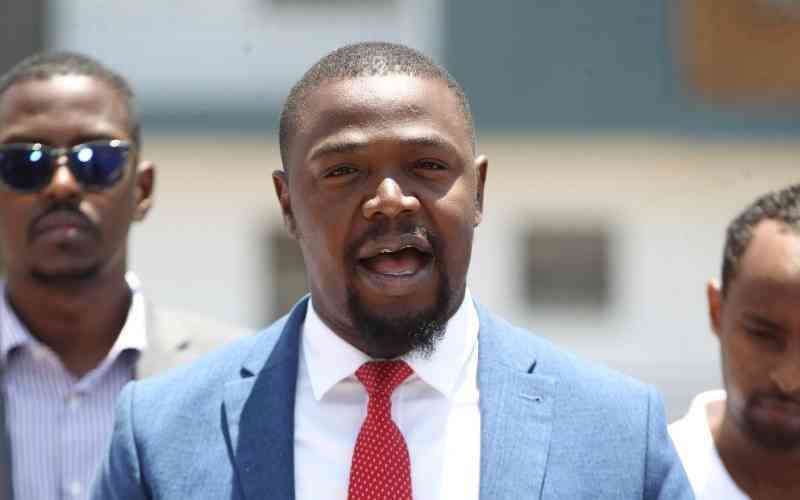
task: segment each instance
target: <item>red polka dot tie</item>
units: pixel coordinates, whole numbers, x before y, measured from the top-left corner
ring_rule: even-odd
[[[404,361],[389,361],[387,362],[367,362],[356,371],[356,376],[365,387],[369,395],[367,415],[357,438],[351,464],[348,500],[411,500],[410,458],[405,440],[398,428],[391,418],[391,394],[413,371]]]

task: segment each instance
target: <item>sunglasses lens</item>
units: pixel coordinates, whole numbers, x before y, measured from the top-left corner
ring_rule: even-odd
[[[87,186],[101,187],[107,187],[112,185],[122,177],[128,160],[129,148],[126,144],[88,144],[71,153],[71,161],[74,168],[74,173],[81,183]]]
[[[52,163],[49,158],[42,150],[25,147],[15,148],[14,146],[0,149],[0,180],[12,189],[23,191],[35,191],[48,183],[52,172]]]

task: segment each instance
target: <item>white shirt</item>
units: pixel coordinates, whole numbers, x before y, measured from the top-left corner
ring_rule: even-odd
[[[108,354],[97,366],[79,379],[66,370],[55,353],[32,336],[8,303],[4,285],[0,284],[0,368],[3,372],[3,383],[6,401],[6,418],[11,444],[13,484],[16,500],[35,499],[88,499],[91,485],[102,457],[106,451],[113,426],[114,408],[119,391],[133,376],[135,358],[147,347],[145,305],[138,281],[131,272],[125,277],[132,292],[132,300],[124,326]]]
[[[480,420],[477,376],[479,320],[468,289],[462,304],[447,324],[446,332],[429,359],[412,356],[403,358],[415,372],[392,393],[392,417],[405,439],[410,453],[412,492],[414,500],[452,499],[467,500],[478,499],[480,470]],[[310,302],[303,327],[296,393],[294,450],[295,456],[295,487],[297,500],[346,499],[353,451],[358,433],[366,416],[368,397],[366,391],[353,374],[361,365],[371,359],[333,333],[321,320]]]
[[[748,496],[735,484],[720,458],[711,434],[707,409],[712,403],[724,402],[726,398],[725,390],[716,390],[702,393],[695,397],[686,416],[670,425],[669,431],[695,494],[697,500],[749,500]]]

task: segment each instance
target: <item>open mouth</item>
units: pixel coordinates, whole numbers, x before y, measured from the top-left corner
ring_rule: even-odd
[[[429,265],[433,258],[431,253],[413,246],[405,246],[395,249],[385,248],[379,249],[377,254],[369,256],[359,259],[359,264],[371,272],[388,277],[409,277],[414,275]]]
[[[374,297],[392,298],[407,297],[430,290],[437,276],[433,271],[436,257],[428,238],[421,232],[408,232],[400,234],[386,235],[367,241],[360,247],[356,256],[356,274],[359,278],[359,283]]]

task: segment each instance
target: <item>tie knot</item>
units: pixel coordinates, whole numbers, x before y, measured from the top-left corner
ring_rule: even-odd
[[[356,371],[355,375],[365,388],[370,396],[377,395],[388,397],[413,371],[405,361],[375,361],[365,363]]]

